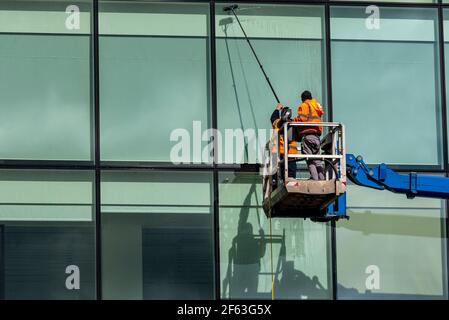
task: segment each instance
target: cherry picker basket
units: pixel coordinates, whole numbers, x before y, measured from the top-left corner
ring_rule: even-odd
[[[321,140],[321,152],[316,155],[304,154],[300,151],[296,154],[289,154],[281,157],[279,153],[280,135],[275,132],[266,146],[263,169],[263,190],[264,194],[263,207],[267,217],[297,217],[310,218],[318,220],[322,218],[332,218],[332,213],[329,213],[328,207],[336,201],[339,196],[346,192],[346,163],[344,127],[341,123],[320,122],[312,125],[323,127],[324,135]],[[288,165],[293,161],[300,163],[311,159],[317,159],[323,161],[325,169],[325,180],[312,180],[308,178],[294,178],[288,177]],[[285,122],[282,133],[285,147],[292,138],[291,132],[301,126],[310,126],[310,123],[292,122]],[[283,162],[283,172],[279,171]]]

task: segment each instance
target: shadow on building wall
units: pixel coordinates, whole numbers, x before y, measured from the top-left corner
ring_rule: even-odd
[[[257,214],[259,229],[257,234],[254,233],[254,227],[248,220],[251,195],[256,192],[254,184],[245,198],[239,217],[236,236],[233,238],[231,246],[228,251],[228,263],[225,276],[222,283],[222,297],[234,299],[271,298],[271,292],[264,290],[263,292],[259,291],[259,283],[261,276],[268,276],[271,283],[271,272],[261,272],[261,260],[271,251],[266,247],[270,246],[270,237],[266,236],[262,228],[259,215]],[[275,297],[279,299],[302,299],[309,298],[318,299],[322,298],[324,299],[329,298],[329,290],[324,288],[317,276],[310,277],[300,270],[294,269],[294,261],[287,260],[287,252],[285,228],[282,235],[277,235],[272,238],[273,245],[280,245],[280,249],[278,255],[273,257],[273,266],[275,286]]]

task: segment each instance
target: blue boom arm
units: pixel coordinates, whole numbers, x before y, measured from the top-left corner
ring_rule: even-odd
[[[449,199],[449,178],[444,177],[418,174],[413,172],[402,174],[396,172],[383,163],[370,169],[364,162],[361,156],[356,157],[352,154],[346,154],[347,170],[347,178],[358,185],[372,188],[382,190],[386,189],[392,192],[404,194],[409,198],[414,198],[415,196],[445,199]]]

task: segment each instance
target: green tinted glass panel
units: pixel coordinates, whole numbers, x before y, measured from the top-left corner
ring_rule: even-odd
[[[331,299],[330,263],[329,258],[330,252],[329,225],[322,223],[314,223],[304,219],[280,218],[272,219],[272,232],[270,236],[270,224],[261,207],[261,178],[257,174],[247,173],[236,174],[232,173],[221,173],[219,177],[220,213],[220,276],[222,288],[221,297],[227,299],[271,299],[271,274],[275,276],[275,299]]]
[[[437,23],[437,10],[430,9],[381,8],[379,25],[367,23],[363,8],[343,8],[333,7],[331,11],[332,43],[332,73],[334,120],[346,123],[347,152],[362,154],[368,163],[384,162],[394,164],[425,165],[441,165],[441,123],[438,62]]]
[[[102,172],[102,190],[103,268],[102,272],[103,282],[103,295],[105,299],[214,299],[213,217],[211,205],[212,175],[208,173],[166,172],[145,173],[141,172],[106,172]]]
[[[1,1],[0,6],[0,87],[0,110],[2,114],[0,122],[0,158],[5,159],[50,160],[91,160],[91,150],[90,35],[90,7],[87,2],[56,1],[49,3],[30,1]],[[66,14],[66,8],[74,4],[79,10],[79,29],[67,28],[66,22],[70,17],[70,12]]]
[[[441,200],[433,199],[418,198],[411,200],[402,195],[350,185],[348,186],[347,207],[350,220],[337,222],[337,249],[338,299],[440,299],[447,296],[446,281],[446,266],[444,220],[446,209]]]
[[[209,128],[208,78],[208,40],[207,35],[208,5],[192,5],[141,3],[118,3],[102,2],[100,17],[100,65],[101,125],[101,160],[152,161],[171,161],[171,151],[178,141],[177,129],[189,134],[187,149],[190,154],[191,143],[206,144],[201,141],[201,131]],[[193,121],[200,123],[199,138],[194,141]],[[197,160],[189,156],[186,162]]]
[[[93,172],[82,172],[35,170],[1,170],[0,175],[0,249],[3,259],[0,268],[0,291],[6,299],[96,299],[95,275],[95,238],[93,192]]]
[[[298,6],[242,5],[239,15],[242,24],[281,102],[293,109],[295,114],[300,101],[300,95],[303,90],[310,90],[325,107],[326,97],[324,83],[324,39],[323,23],[324,9],[320,6]],[[276,101],[236,20],[223,12],[224,5],[216,5],[216,25],[217,77],[217,89],[218,127],[223,137],[221,160],[226,163],[261,162],[261,154],[263,147],[270,136],[270,117],[276,105]],[[226,137],[227,129],[231,134],[240,130],[246,134],[245,145],[238,145],[236,139]],[[235,157],[227,158],[231,152]]]

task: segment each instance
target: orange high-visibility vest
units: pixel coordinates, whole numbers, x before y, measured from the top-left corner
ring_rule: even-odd
[[[324,112],[320,104],[314,99],[309,99],[300,104],[298,108],[298,116],[294,118],[294,121],[301,122],[322,122],[321,118]],[[322,134],[322,127],[314,126],[307,126],[305,127],[298,127],[298,132],[301,137],[308,133],[315,133]]]
[[[272,126],[275,131],[279,134],[280,134],[279,141],[280,146],[279,149],[280,155],[284,155],[285,150],[284,145],[284,135],[279,133],[280,129],[278,126],[279,122],[278,120],[277,120],[273,122]],[[297,152],[297,142],[293,140],[289,142],[288,149],[288,154],[296,154]],[[275,141],[272,150],[273,153],[277,152],[277,141]]]

